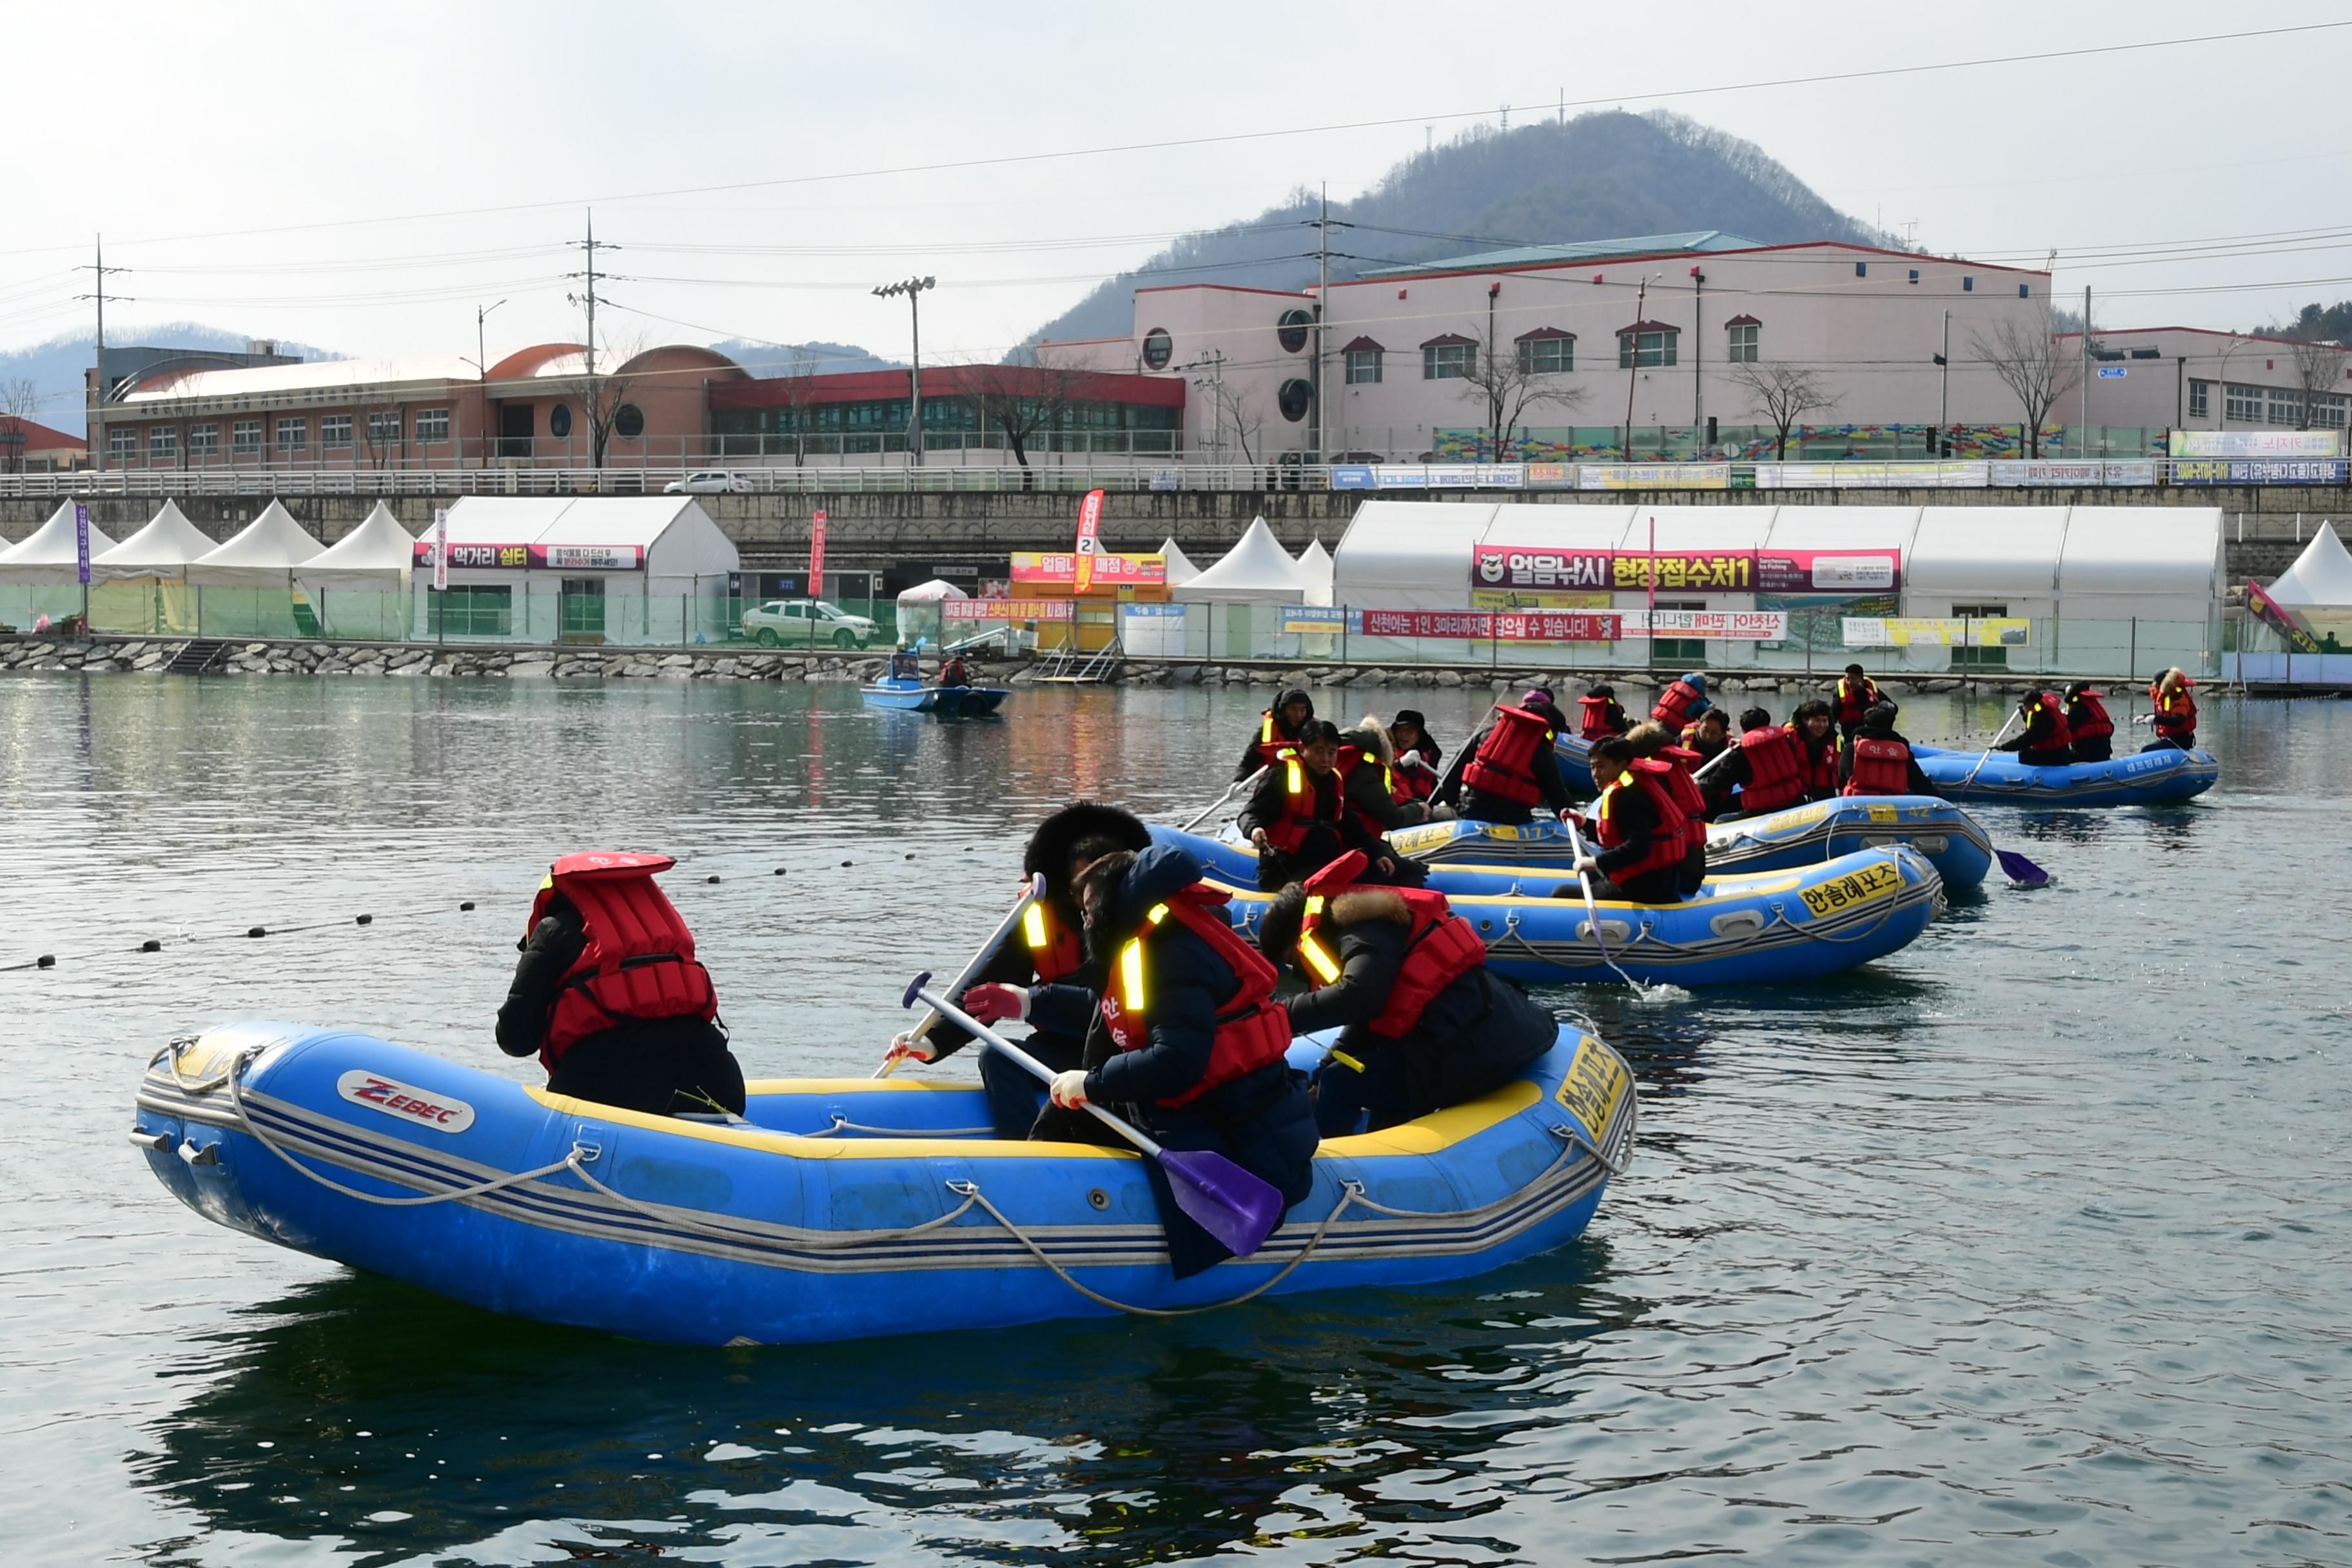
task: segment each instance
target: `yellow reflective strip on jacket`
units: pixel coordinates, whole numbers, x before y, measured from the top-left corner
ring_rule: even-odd
[[[1146,918],[1148,922],[1155,926],[1164,921],[1170,911],[1164,903],[1153,907],[1148,913]]]
[[[1303,773],[1295,757],[1286,759],[1286,792],[1294,795],[1304,793],[1305,785]]]
[[[1318,984],[1329,984],[1340,978],[1341,967],[1312,932],[1302,933],[1298,945],[1299,952],[1317,978]]]
[[[1612,802],[1618,790],[1633,785],[1634,781],[1629,770],[1623,773],[1602,791],[1596,805],[1596,814],[1604,819],[1612,816]]]
[[[1310,922],[1319,919],[1325,907],[1325,898],[1320,895],[1308,895],[1305,904],[1305,919]]]
[[[1262,743],[1271,743],[1276,740],[1275,724],[1275,713],[1270,708],[1263,716],[1260,740]]]
[[[1119,961],[1122,1005],[1129,1014],[1139,1014],[1145,1011],[1145,986],[1143,952],[1140,937],[1128,941],[1121,952]]]
[[[1044,950],[1050,944],[1050,938],[1042,904],[1032,903],[1024,912],[1024,928],[1026,943],[1031,950]]]

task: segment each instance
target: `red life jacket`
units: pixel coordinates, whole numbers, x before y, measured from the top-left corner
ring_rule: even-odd
[[[1276,764],[1284,770],[1285,796],[1283,813],[1278,821],[1265,827],[1269,842],[1276,849],[1293,853],[1303,844],[1310,828],[1318,824],[1337,827],[1344,802],[1344,776],[1335,781],[1333,811],[1324,816],[1318,777],[1293,753],[1283,756]]]
[[[1707,809],[1705,798],[1695,780],[1695,769],[1701,760],[1697,753],[1669,745],[1658,753],[1658,759],[1667,763],[1663,780],[1677,806],[1690,822],[1703,821]]]
[[[1495,721],[1463,774],[1463,783],[1484,793],[1520,805],[1533,805],[1542,797],[1532,770],[1532,760],[1538,747],[1550,743],[1550,724],[1538,713],[1521,707],[1499,706]]]
[[[1872,737],[1865,733],[1857,736],[1853,742],[1853,756],[1849,780],[1842,793],[1845,795],[1897,795],[1908,794],[1911,751],[1904,742]]]
[[[1800,780],[1805,794],[1824,795],[1834,795],[1839,788],[1839,737],[1833,728],[1825,740],[1817,757],[1806,738],[1792,728],[1791,732],[1798,752]]]
[[[1377,837],[1386,832],[1386,825],[1353,799],[1349,787],[1357,770],[1368,768],[1378,771],[1382,794],[1392,802],[1397,798],[1396,771],[1360,748],[1343,745],[1336,769],[1340,776],[1343,810],[1368,833]]]
[[[1038,982],[1050,984],[1066,978],[1083,966],[1085,956],[1081,933],[1067,923],[1049,900],[1032,903],[1023,916],[1022,934]]]
[[[2048,721],[2048,731],[2036,750],[2053,750],[2071,746],[2072,735],[2063,703],[2057,695],[2045,691],[2038,695],[2038,710]]]
[[[1683,678],[1677,678],[1662,693],[1651,714],[1653,720],[1664,725],[1671,731],[1678,733],[1698,707],[1703,706],[1706,700],[1704,692]]]
[[[2163,738],[2183,740],[2192,738],[2197,725],[2197,710],[2194,700],[2189,694],[2190,683],[2185,677],[2180,685],[2168,694],[2163,689],[2161,678],[2149,688],[2150,698],[2155,706],[2153,724],[2157,733]]]
[[[633,1019],[647,1020],[692,1016],[709,1022],[718,1012],[709,972],[695,958],[695,941],[679,913],[654,882],[653,876],[675,864],[667,856],[589,851],[556,859],[530,910],[530,924],[534,929],[559,895],[582,915],[585,941],[581,953],[562,977],[543,1037],[540,1060],[550,1069],[578,1040]]]
[[[1454,980],[1485,963],[1486,946],[1467,921],[1453,913],[1444,894],[1424,889],[1383,889],[1403,900],[1411,922],[1404,952],[1382,1012],[1365,1026],[1377,1036],[1401,1040],[1414,1027],[1426,1006]],[[1342,968],[1316,933],[1325,921],[1328,902],[1349,891],[1368,863],[1360,851],[1350,851],[1306,883],[1307,897],[1298,943],[1313,988],[1319,989],[1339,980]]]
[[[1579,698],[1580,711],[1580,737],[1587,742],[1623,733],[1625,729],[1623,709],[1613,698],[1587,695]]]
[[[2067,714],[2072,738],[2076,741],[2092,740],[2112,736],[2114,730],[2112,720],[2100,700],[2105,695],[2101,691],[2087,689],[2080,693],[2069,709]]]
[[[1297,753],[1297,741],[1281,733],[1275,709],[1270,708],[1263,712],[1259,734],[1252,748],[1260,763],[1270,767]]]
[[[1234,991],[1219,1005],[1209,1067],[1200,1081],[1183,1093],[1157,1101],[1164,1107],[1181,1107],[1216,1088],[1282,1060],[1293,1037],[1286,1011],[1274,997],[1279,973],[1254,945],[1241,938],[1213,909],[1228,901],[1229,894],[1198,881],[1149,911],[1142,928],[1119,949],[1099,1005],[1099,1013],[1115,1043],[1127,1052],[1140,1049],[1150,1042],[1149,958],[1152,935],[1171,918],[1203,940],[1237,977]]]
[[[1838,723],[1846,726],[1858,726],[1864,712],[1881,700],[1881,694],[1873,679],[1864,676],[1860,690],[1853,689],[1848,679],[1842,677],[1835,689],[1836,703],[1835,716]]]
[[[1403,756],[1400,755],[1399,765],[1387,770],[1391,801],[1402,805],[1426,801],[1433,795],[1439,781],[1433,760],[1417,748],[1412,754],[1430,763],[1428,768],[1403,765]]]
[[[1622,883],[1648,872],[1681,866],[1688,850],[1686,828],[1694,828],[1672,792],[1665,776],[1679,770],[1653,759],[1635,759],[1627,771],[1603,788],[1594,808],[1595,833],[1602,848],[1612,848],[1626,840],[1612,807],[1618,794],[1626,788],[1637,788],[1650,799],[1658,818],[1648,852],[1639,861],[1611,873],[1612,879]]]
[[[1737,742],[1748,764],[1749,778],[1740,790],[1741,809],[1749,815],[1780,810],[1801,801],[1805,791],[1802,774],[1805,758],[1794,733],[1790,729],[1767,726],[1744,732]]]

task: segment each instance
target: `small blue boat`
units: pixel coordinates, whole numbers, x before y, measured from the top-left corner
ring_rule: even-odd
[[[934,713],[941,717],[982,717],[992,715],[1010,694],[1009,689],[970,687],[943,687],[908,678],[885,677],[860,689],[866,706],[891,710]]]
[[[1555,750],[1563,783],[1571,793],[1590,796],[1598,794],[1590,765],[1590,742],[1576,735],[1559,734],[1555,737]]]
[[[2051,766],[2030,766],[2020,763],[2012,753],[1953,751],[1916,744],[1911,748],[1923,773],[1950,797],[1961,800],[2074,807],[2158,804],[2189,799],[2211,788],[2218,778],[2218,759],[2204,751],[2165,750],[2126,753],[2105,761]]]
[[[1523,1076],[1486,1097],[1381,1131],[1325,1141],[1315,1160],[1315,1186],[1256,1254],[1176,1281],[1143,1161],[1131,1151],[994,1139],[978,1083],[814,1079],[753,1083],[746,1118],[708,1121],[646,1115],[559,1096],[354,1031],[255,1021],[217,1028],[160,1053],[141,1082],[132,1139],[163,1184],[197,1214],[258,1237],[503,1313],[649,1340],[707,1344],[787,1343],[994,1327],[1134,1310],[1199,1310],[1265,1294],[1463,1279],[1576,1240],[1632,1154],[1637,1109],[1630,1068],[1609,1046],[1571,1027]]]
[[[1925,796],[1839,798],[1714,826],[1707,832],[1710,875],[1778,869],[1822,863],[1859,849],[1900,844],[1916,848],[1934,864],[1947,889],[1971,889],[1981,885],[1992,863],[1992,847],[1987,833],[1958,805]],[[1490,891],[1530,869],[1564,868],[1573,863],[1574,849],[1566,827],[1555,820],[1542,820],[1515,826],[1452,820],[1392,830],[1385,836],[1391,848],[1432,867],[1431,887],[1450,893]],[[1227,883],[1255,885],[1257,852],[1227,828],[1227,836],[1213,840],[1169,828],[1153,827],[1155,840],[1182,844]]]
[[[1599,943],[1577,879],[1563,869],[1520,868],[1508,892],[1446,894],[1456,912],[1470,921],[1486,944],[1488,965],[1505,975],[1533,984],[1616,983],[1601,951],[1637,981],[1690,985],[1800,984],[1850,970],[1901,949],[1920,935],[1943,904],[1943,884],[1930,862],[1915,849],[1900,846],[1858,851],[1814,867],[1708,879],[1698,894],[1674,906],[1601,901]],[[1226,910],[1238,928],[1252,931],[1271,895],[1237,889]]]

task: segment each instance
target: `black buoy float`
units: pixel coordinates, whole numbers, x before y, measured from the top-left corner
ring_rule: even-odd
[[[257,925],[248,929],[247,934],[248,938],[257,939],[264,937],[267,933],[265,927]]]
[[[47,969],[55,967],[56,959],[54,954],[41,954],[37,957],[36,967],[41,969]]]
[[[372,924],[373,917],[369,913],[361,913],[355,917],[355,923],[362,927]]]
[[[160,940],[151,938],[142,942],[139,951],[142,952],[157,952],[162,951],[163,945]]]
[[[787,875],[787,868],[783,867],[776,867],[773,871],[773,876],[782,877]]]
[[[476,906],[474,900],[466,900],[459,904],[458,908],[461,912],[475,910]]]
[[[840,863],[843,868],[850,868],[853,864],[853,860],[845,859]]]
[[[721,879],[719,876],[715,874],[709,876],[706,879],[708,884],[716,884],[719,883]]]

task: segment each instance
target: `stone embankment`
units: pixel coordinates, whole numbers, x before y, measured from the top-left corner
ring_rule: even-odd
[[[1560,693],[1595,680],[1607,680],[1630,689],[1647,689],[1665,684],[1672,675],[1624,670],[1517,669],[1371,667],[1368,666],[1129,662],[1119,667],[1118,680],[1129,685],[1423,689],[1485,689],[1499,692],[1545,687]],[[1801,690],[1815,694],[1836,676],[1834,671],[1807,676],[1801,672],[1709,675],[1709,689],[1721,692]],[[1959,678],[1878,679],[1878,685],[1889,694],[1958,690],[1969,684],[2000,684],[1997,673],[1991,680],[1973,683]]]

